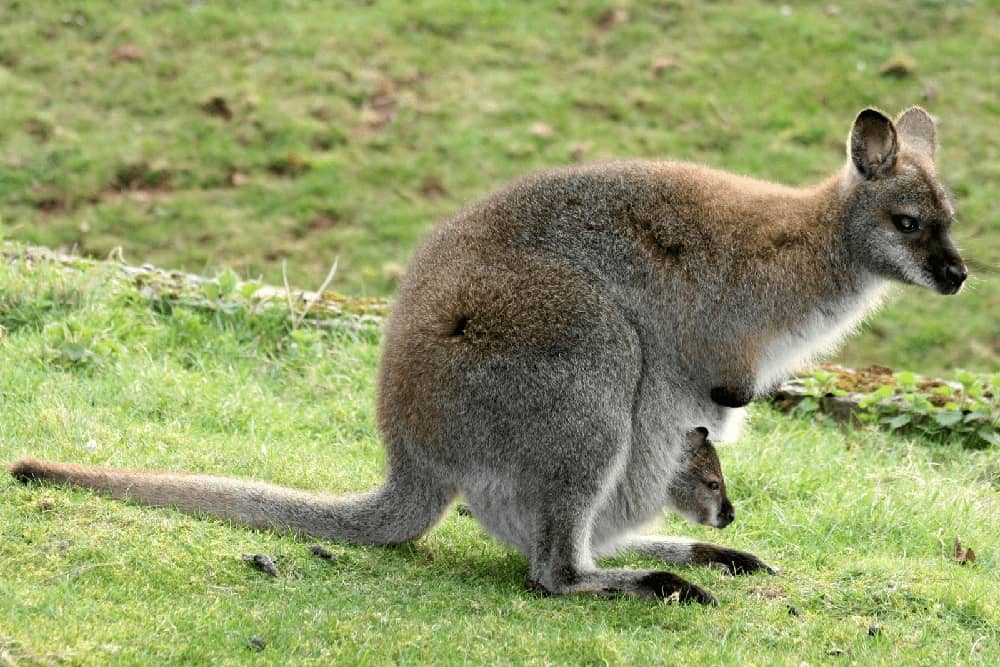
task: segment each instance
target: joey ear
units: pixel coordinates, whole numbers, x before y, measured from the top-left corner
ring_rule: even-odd
[[[936,147],[936,131],[934,121],[928,112],[918,106],[914,106],[902,112],[897,118],[895,124],[901,141],[909,147],[933,158]]]
[[[883,113],[873,108],[867,108],[860,112],[854,122],[848,143],[848,153],[853,164],[862,177],[868,180],[876,179],[888,173],[894,166],[897,154],[897,137],[896,130],[891,120]]]
[[[687,441],[690,446],[697,447],[703,444],[707,440],[708,432],[707,428],[703,427],[697,427],[687,433]]]

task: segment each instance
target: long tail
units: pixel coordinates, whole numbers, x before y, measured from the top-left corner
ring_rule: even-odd
[[[437,482],[398,468],[390,471],[385,483],[375,491],[347,496],[315,494],[264,483],[204,475],[126,470],[58,463],[27,458],[10,465],[10,473],[21,482],[37,481],[74,485],[109,494],[113,497],[153,506],[170,506],[188,513],[213,515],[255,528],[290,531],[323,539],[368,544],[396,544],[414,539],[434,525],[454,496],[454,490]]]

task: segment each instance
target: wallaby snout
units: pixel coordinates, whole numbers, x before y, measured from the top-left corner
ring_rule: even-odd
[[[958,293],[961,289],[968,275],[967,267],[960,257],[956,255],[933,269],[934,276],[937,283],[939,292],[946,295],[953,295]]]
[[[735,520],[735,510],[728,498],[725,498],[715,521],[714,527],[721,529],[725,528]]]

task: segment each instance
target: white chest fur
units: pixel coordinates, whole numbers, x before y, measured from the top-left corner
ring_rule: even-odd
[[[862,323],[866,315],[878,308],[886,289],[886,281],[874,280],[863,289],[835,303],[826,304],[810,313],[800,326],[779,335],[769,342],[760,355],[756,372],[755,389],[756,393],[767,393],[787,378],[789,373],[830,352]]]

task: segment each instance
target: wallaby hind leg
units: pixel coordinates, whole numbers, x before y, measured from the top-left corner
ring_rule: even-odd
[[[539,534],[539,540],[530,556],[529,588],[553,595],[584,593],[603,595],[625,594],[650,599],[664,599],[674,597],[681,603],[694,602],[711,605],[718,604],[709,591],[674,574],[663,571],[597,567],[586,546],[587,529],[575,520],[573,513],[550,513],[543,522]]]
[[[709,565],[718,567],[733,575],[751,574],[762,570],[771,574],[777,574],[776,569],[751,553],[717,545],[681,538],[662,536],[629,536],[608,547],[597,550],[596,555],[600,559],[628,552],[635,553],[655,558],[667,563],[678,564]]]

